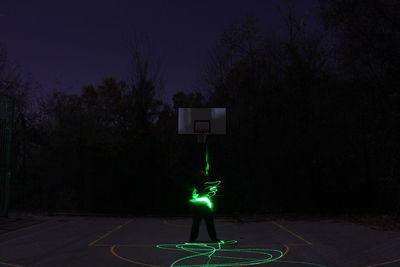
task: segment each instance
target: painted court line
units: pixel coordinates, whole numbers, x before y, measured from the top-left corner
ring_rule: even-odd
[[[0,234],[0,237],[6,236],[6,235],[15,233],[23,231],[34,228],[38,226],[42,226],[43,225],[51,223],[48,221],[44,222],[40,222],[36,224],[20,228],[21,229],[13,230]],[[24,267],[21,265],[8,263],[0,261],[0,265],[3,266],[20,267]]]
[[[290,249],[289,245],[285,244],[283,244],[286,249],[286,250],[282,256],[282,259],[284,257],[289,253]]]
[[[114,245],[110,247],[110,252],[116,257],[124,261],[132,263],[143,266],[158,267],[163,267],[158,265],[153,265],[140,262],[135,261],[130,259],[125,258],[119,255],[115,252],[115,248],[118,246]]]
[[[287,232],[299,239],[305,242],[306,244],[311,245],[312,245],[312,243],[308,241],[299,235],[295,233],[287,228],[276,222],[270,222],[273,224],[277,226]]]
[[[105,234],[94,241],[88,244],[88,246],[93,246],[99,241],[103,239],[116,231],[120,229],[124,226],[128,224],[134,220],[132,219],[130,220],[129,220],[122,224],[117,226],[117,227],[110,231]]]
[[[42,222],[32,225],[20,228],[16,230],[11,230],[7,232],[0,234],[0,237],[6,236],[6,235],[19,232],[34,228],[40,226],[45,225],[50,223],[50,221],[45,221],[47,222]]]
[[[153,248],[156,246],[153,244],[106,244],[102,243],[100,244],[96,244],[95,247],[110,247],[116,245],[118,247],[129,247],[146,248]]]
[[[382,263],[371,265],[366,266],[366,267],[370,267],[381,266],[393,263],[400,262],[400,259],[396,259],[396,260],[384,262]]]
[[[157,267],[163,267],[159,265],[157,265],[149,264],[133,260],[119,255],[115,250],[119,247],[153,247],[152,245],[142,244],[128,244],[122,245],[115,244],[111,245],[105,244],[99,244],[95,246],[109,246],[110,248],[109,250],[112,255],[123,261],[131,263],[142,266]],[[131,220],[127,222],[118,226],[114,229],[99,238],[88,245],[93,245],[107,236],[115,232],[120,229],[131,221]],[[283,244],[284,248],[285,246],[285,251],[282,256],[284,256],[288,254],[290,250],[290,249],[289,245]],[[170,225],[170,224],[167,219],[162,219],[162,223],[166,225]],[[299,238],[304,241],[308,244],[311,243],[302,238]],[[307,245],[305,244],[299,244],[302,245]],[[289,233],[293,234],[292,232]]]
[[[119,230],[126,225],[133,221],[135,219],[131,219],[127,221],[108,232],[100,237],[94,241],[88,244],[88,246],[103,247],[108,246],[106,247],[110,247],[110,250],[111,254],[119,259],[127,262],[136,264],[137,265],[155,267],[161,267],[163,266],[153,265],[152,265],[140,262],[125,258],[117,254],[115,250],[117,246],[116,244],[111,245],[105,244],[101,244],[95,245],[96,243],[115,232]],[[124,246],[126,245],[122,245],[120,246]]]
[[[270,222],[273,224],[277,226],[287,232],[299,239],[305,242],[307,244],[283,244],[286,248],[286,250],[284,254],[284,256],[288,254],[290,250],[290,246],[291,246],[312,245],[312,243],[308,241],[299,235],[295,233],[287,228],[275,222]],[[400,259],[394,259],[396,260],[388,261],[381,263],[370,265],[365,266],[367,267],[373,267],[386,265],[394,263],[400,262]]]
[[[0,265],[10,266],[15,267],[24,267],[21,265],[11,264],[9,263],[1,262],[0,260]]]

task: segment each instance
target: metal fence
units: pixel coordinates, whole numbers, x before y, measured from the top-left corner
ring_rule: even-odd
[[[10,166],[11,144],[12,132],[13,124],[14,102],[12,98],[6,95],[0,94],[0,216],[7,216],[9,204],[10,185],[11,171]]]

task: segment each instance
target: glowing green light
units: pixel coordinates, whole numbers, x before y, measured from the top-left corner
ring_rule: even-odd
[[[211,197],[215,196],[215,195],[218,190],[219,184],[220,186],[221,181],[216,181],[212,182],[205,182],[204,185],[205,185],[205,189],[209,191],[208,192],[207,194],[200,197],[199,196],[199,195],[196,188],[195,187],[192,193],[192,199],[189,201],[193,203],[203,204],[207,205],[212,211],[213,207],[213,203],[211,201]]]
[[[208,176],[209,168],[210,168],[208,158],[208,149],[206,145],[206,166],[205,170],[206,176]]]
[[[246,266],[267,263],[275,261],[283,257],[283,252],[279,250],[267,249],[223,249],[221,245],[223,244],[228,245],[233,245],[237,243],[237,241],[233,240],[229,241],[214,243],[196,243],[174,244],[157,245],[158,248],[172,250],[181,250],[194,254],[179,259],[173,262],[170,266],[215,266],[213,267],[222,266]],[[203,259],[202,264],[189,264],[190,260],[192,260],[197,257],[199,261]],[[240,254],[244,254],[244,256],[234,256],[220,255],[221,253]],[[258,254],[261,258],[252,258],[245,256],[249,254]]]
[[[207,197],[202,197],[198,198],[194,198],[190,200],[191,202],[196,203],[203,203],[207,205],[211,210],[213,206],[213,205],[209,198]]]
[[[215,181],[213,182],[205,182],[204,184],[207,186],[204,188],[210,191],[206,194],[210,197],[213,197],[216,193],[218,190],[218,188],[221,183],[221,181]]]
[[[298,261],[287,261],[279,260],[285,255],[281,250],[271,249],[254,249],[250,248],[240,249],[230,249],[222,248],[222,245],[233,245],[237,244],[237,240],[230,240],[228,241],[222,241],[215,243],[195,243],[173,244],[163,244],[157,245],[157,248],[168,250],[181,251],[189,252],[193,254],[174,261],[170,266],[172,267],[177,266],[198,267],[203,266],[218,267],[259,265],[273,262],[298,264],[315,266],[320,267],[327,267],[323,265],[313,263]],[[194,264],[190,262],[197,258],[201,263]],[[258,258],[246,256],[250,254],[257,255]],[[241,253],[244,256],[240,256]]]
[[[198,194],[196,189],[195,187],[192,193],[192,198],[194,199],[198,198],[199,195]]]

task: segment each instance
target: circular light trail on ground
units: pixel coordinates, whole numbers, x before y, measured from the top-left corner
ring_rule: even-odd
[[[316,264],[307,262],[293,261],[281,261],[280,259],[284,256],[284,252],[275,249],[233,248],[222,248],[223,245],[233,245],[237,244],[237,240],[231,240],[229,241],[223,241],[216,243],[200,242],[176,244],[163,244],[157,245],[157,248],[176,251],[181,251],[191,253],[191,255],[183,257],[173,262],[170,266],[173,267],[177,266],[194,267],[207,266],[211,267],[238,266],[244,266],[264,264],[274,262],[279,263],[294,263],[314,266],[325,267],[324,265]]]

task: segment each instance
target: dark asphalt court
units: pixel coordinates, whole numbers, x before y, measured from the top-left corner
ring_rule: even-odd
[[[392,266],[400,266],[400,233],[382,231],[351,223],[328,221],[272,221],[236,223],[231,219],[220,218],[216,220],[216,226],[219,237],[224,240],[237,240],[238,244],[209,244],[183,245],[188,239],[190,228],[190,218],[121,218],[111,217],[33,216],[21,218],[0,219],[0,266],[170,266],[208,266],[247,266],[251,265],[268,266]],[[204,221],[200,229],[200,240],[208,241]],[[160,248],[156,246],[160,244],[170,244]]]

